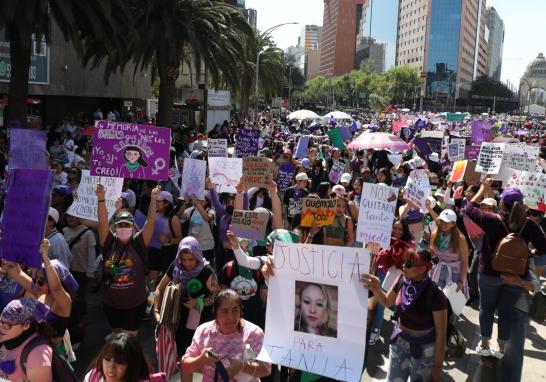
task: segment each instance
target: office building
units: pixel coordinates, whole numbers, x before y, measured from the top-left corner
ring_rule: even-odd
[[[466,95],[471,86],[471,82],[478,77],[487,73],[487,37],[488,29],[486,24],[487,12],[485,0],[399,0],[399,15],[396,64],[412,66],[427,74],[425,96],[442,102],[460,97],[462,91]]]
[[[320,64],[320,46],[322,30],[322,26],[312,25],[305,25],[302,29],[300,36],[298,38],[298,50],[297,65],[307,81],[318,75]]]
[[[320,44],[321,36],[323,28],[321,26],[313,25],[305,25],[302,29],[301,34],[298,39],[298,46],[302,48],[304,53],[306,53],[310,50],[320,50]]]
[[[246,12],[249,24],[256,28],[257,24],[257,11],[254,9],[249,8],[245,10],[247,11]]]
[[[367,0],[359,27],[359,32],[357,36],[356,55],[356,60],[355,67],[359,68],[362,62],[369,60],[374,71],[381,73],[395,66],[396,62],[398,16],[399,0]],[[370,61],[370,53],[372,58]]]
[[[356,38],[358,34],[363,16],[366,0],[324,0],[323,25],[320,54],[320,74],[329,77],[342,75],[349,72],[354,69],[355,65],[356,43]]]
[[[487,12],[488,14],[487,25],[489,30],[488,47],[488,54],[487,67],[488,76],[495,80],[500,81],[501,76],[504,39],[505,32],[504,23],[494,7],[490,7]]]

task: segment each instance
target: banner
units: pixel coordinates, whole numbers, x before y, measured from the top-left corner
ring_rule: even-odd
[[[327,199],[307,198],[303,198],[302,206],[301,225],[305,227],[310,227],[314,224],[320,226],[324,226],[332,224],[335,218],[337,203],[337,199]]]
[[[308,145],[309,145],[310,137],[308,136],[300,136],[298,143],[296,147],[294,158],[298,159],[307,157]]]
[[[497,143],[483,142],[480,149],[480,153],[478,159],[476,167],[476,171],[481,173],[492,174],[498,174],[502,163],[505,143]]]
[[[258,144],[260,131],[240,128],[237,131],[235,152],[235,156],[240,158],[245,157],[252,156],[256,156],[258,152]]]
[[[279,170],[277,176],[277,185],[278,191],[284,191],[290,187],[296,167],[290,162],[285,162],[279,166]]]
[[[185,197],[195,198],[199,200],[205,200],[205,195],[206,161],[188,158],[187,157],[184,161],[182,176],[182,182],[180,192],[180,197],[187,198]]]
[[[332,146],[336,147],[342,151],[345,149],[342,136],[340,131],[337,127],[336,129],[328,131],[327,134],[331,142]]]
[[[218,193],[228,192],[226,193],[236,193],[236,187],[242,176],[242,172],[243,160],[240,158],[234,158],[208,157],[209,169],[209,178],[211,183],[218,186],[216,189]]]
[[[428,197],[431,196],[431,188],[428,177],[427,170],[412,170],[409,176],[405,187],[404,198],[410,201],[419,206],[421,211],[425,213],[426,209],[425,203]]]
[[[208,158],[215,157],[228,157],[227,139],[209,139],[208,142]]]
[[[398,189],[386,185],[382,185],[367,183],[363,183],[357,229],[357,241],[365,244],[370,243],[378,243],[380,247],[386,249],[390,248],[390,242],[392,231],[392,226],[394,218],[398,196]]]
[[[269,159],[262,157],[243,157],[243,164],[242,168],[243,172],[241,180],[246,191],[247,190],[252,187],[267,188],[269,187],[269,182],[272,175],[272,164]]]
[[[514,170],[511,177],[507,181],[506,187],[516,187],[520,189],[524,195],[524,203],[531,208],[544,211],[545,205],[544,206],[546,189],[546,174],[544,174],[533,172],[526,172]]]
[[[450,121],[463,121],[465,117],[465,115],[461,113],[448,113],[447,116],[447,120]]]
[[[98,202],[95,192],[97,183],[101,182],[104,186],[105,190],[105,202],[108,214],[108,219],[111,219],[116,210],[115,203],[121,194],[123,185],[123,178],[118,178],[91,176],[89,170],[82,170],[81,180],[76,193],[77,196],[66,213],[80,218],[94,221],[98,221],[97,206]]]
[[[170,161],[171,130],[166,128],[122,122],[108,121],[95,121],[95,128],[92,140],[92,152],[90,170],[91,175],[98,176],[118,177],[128,179],[167,180]]]
[[[19,168],[34,169],[48,169],[48,162],[46,146],[46,132],[38,130],[18,128],[12,128],[8,130],[9,134],[9,159],[8,168],[11,169]]]
[[[370,256],[366,249],[315,245],[292,244],[276,241],[274,245],[274,263],[275,275],[269,279],[267,302],[265,337],[261,351],[257,358],[263,361],[333,378],[341,381],[360,382],[366,343],[366,329],[368,292],[359,281],[360,274],[369,272]],[[314,309],[308,309],[302,301],[310,302]]]
[[[269,212],[258,212],[243,210],[234,210],[231,222],[230,230],[238,237],[256,240],[264,240],[267,226],[270,216]]]
[[[475,145],[468,145],[466,146],[465,147],[464,158],[470,160],[477,160],[477,158],[478,158],[481,146]]]
[[[330,171],[329,175],[329,179],[332,183],[336,184],[339,182],[340,178],[344,171],[345,167],[345,163],[341,161],[335,161]]]
[[[523,143],[506,143],[504,151],[504,160],[509,168],[520,171],[534,171],[536,167],[537,159],[539,152],[539,147],[537,146],[528,145]]]
[[[490,139],[491,122],[479,120],[474,120],[471,124],[472,138],[472,142],[476,145],[481,145],[481,143]]]
[[[50,196],[53,183],[53,172],[48,170],[26,169],[13,169],[10,174],[7,192],[4,204],[3,216],[1,224],[2,239],[0,243],[0,258],[35,268],[41,268],[42,260],[39,250],[40,243],[44,238],[44,231],[50,203]]]

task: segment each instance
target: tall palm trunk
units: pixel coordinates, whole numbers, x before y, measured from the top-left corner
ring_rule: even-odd
[[[26,117],[27,113],[26,106],[26,100],[28,97],[28,85],[30,61],[31,49],[31,38],[32,34],[30,28],[26,28],[26,30],[20,30],[17,26],[13,26],[10,30],[11,34],[10,43],[11,65],[11,75],[8,99],[9,105],[7,109],[7,121],[9,122],[18,118],[22,125],[26,125]]]
[[[179,76],[180,72],[179,64],[180,60],[169,63],[168,54],[164,54],[161,49],[157,49],[158,69],[158,73],[160,81],[159,88],[157,125],[171,128],[173,119],[173,106],[176,94],[176,88],[175,83]]]

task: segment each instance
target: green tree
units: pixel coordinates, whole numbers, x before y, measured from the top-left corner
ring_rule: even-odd
[[[390,69],[384,74],[388,87],[388,91],[390,94],[390,102],[402,105],[410,98],[415,90],[421,83],[418,70],[408,66],[398,66]]]
[[[0,25],[4,28],[5,38],[10,41],[11,69],[11,76],[9,88],[9,104],[7,112],[7,120],[19,119],[24,124],[26,120],[26,100],[28,96],[28,85],[32,38],[33,34],[39,39],[43,36],[49,41],[52,22],[56,22],[63,34],[65,39],[71,41],[84,64],[91,62],[93,67],[98,66],[106,57],[117,58],[123,47],[129,44],[132,33],[126,21],[133,18],[135,8],[130,1],[116,0],[100,1],[58,0],[28,0],[22,1],[0,0]]]
[[[513,98],[514,96],[513,92],[503,83],[501,81],[497,81],[491,78],[486,75],[477,78],[472,84],[471,90],[472,94],[477,95],[484,96],[509,98]]]

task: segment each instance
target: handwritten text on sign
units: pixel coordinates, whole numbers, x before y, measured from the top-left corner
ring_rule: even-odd
[[[398,189],[384,185],[379,185],[368,183],[363,184],[357,229],[357,241],[364,243],[378,243],[381,248],[389,249],[390,243],[392,228],[398,196]]]
[[[505,147],[504,154],[504,158],[507,166],[514,170],[523,171],[534,171],[536,167],[536,164],[539,151],[539,146],[533,146],[520,143],[508,143]]]
[[[238,237],[256,240],[264,240],[266,228],[270,216],[268,212],[259,212],[240,210],[234,210],[231,222],[231,231]]]
[[[258,152],[258,144],[260,131],[256,130],[244,129],[238,129],[237,133],[236,142],[235,156],[240,158],[250,156],[256,156]]]
[[[243,175],[241,179],[246,190],[253,187],[267,188],[272,175],[272,164],[270,160],[266,158],[260,157],[243,157]]]
[[[96,121],[92,143],[93,145],[90,170],[92,175],[99,176],[118,177],[128,179],[168,180],[168,174],[170,158],[171,134],[170,129],[147,125],[108,121]]]
[[[426,211],[426,207],[425,204],[428,197],[431,196],[431,189],[428,176],[426,170],[413,170],[408,178],[404,192],[404,197],[418,206],[419,206],[421,211]]]
[[[544,203],[546,190],[546,174],[534,172],[526,172],[514,170],[511,177],[507,182],[507,187],[516,187],[520,189],[524,195],[524,204],[537,210],[539,204]]]
[[[497,143],[483,142],[481,146],[480,152],[477,163],[476,168],[476,172],[484,173],[489,174],[498,174],[502,163],[505,143]]]
[[[302,208],[301,225],[305,227],[311,227],[313,223],[319,226],[325,226],[333,223],[335,216],[337,204],[337,199],[325,199],[307,198],[303,198]]]
[[[270,278],[267,302],[265,339],[258,359],[343,381],[360,382],[366,342],[367,291],[359,281],[359,274],[369,272],[370,258],[367,249],[350,248],[316,245],[288,244],[277,241],[274,245],[274,260],[275,276]],[[337,287],[338,302],[330,301],[332,306],[336,306],[337,326],[337,334],[312,334],[308,331],[295,330],[295,322],[302,319],[297,313],[298,298],[296,294],[296,284],[310,284],[318,293],[324,293],[326,284],[328,288]],[[324,325],[330,324],[328,317]],[[324,297],[331,299],[332,295]]]
[[[227,157],[228,155],[227,143],[227,139],[209,139],[208,142],[208,157]]]

